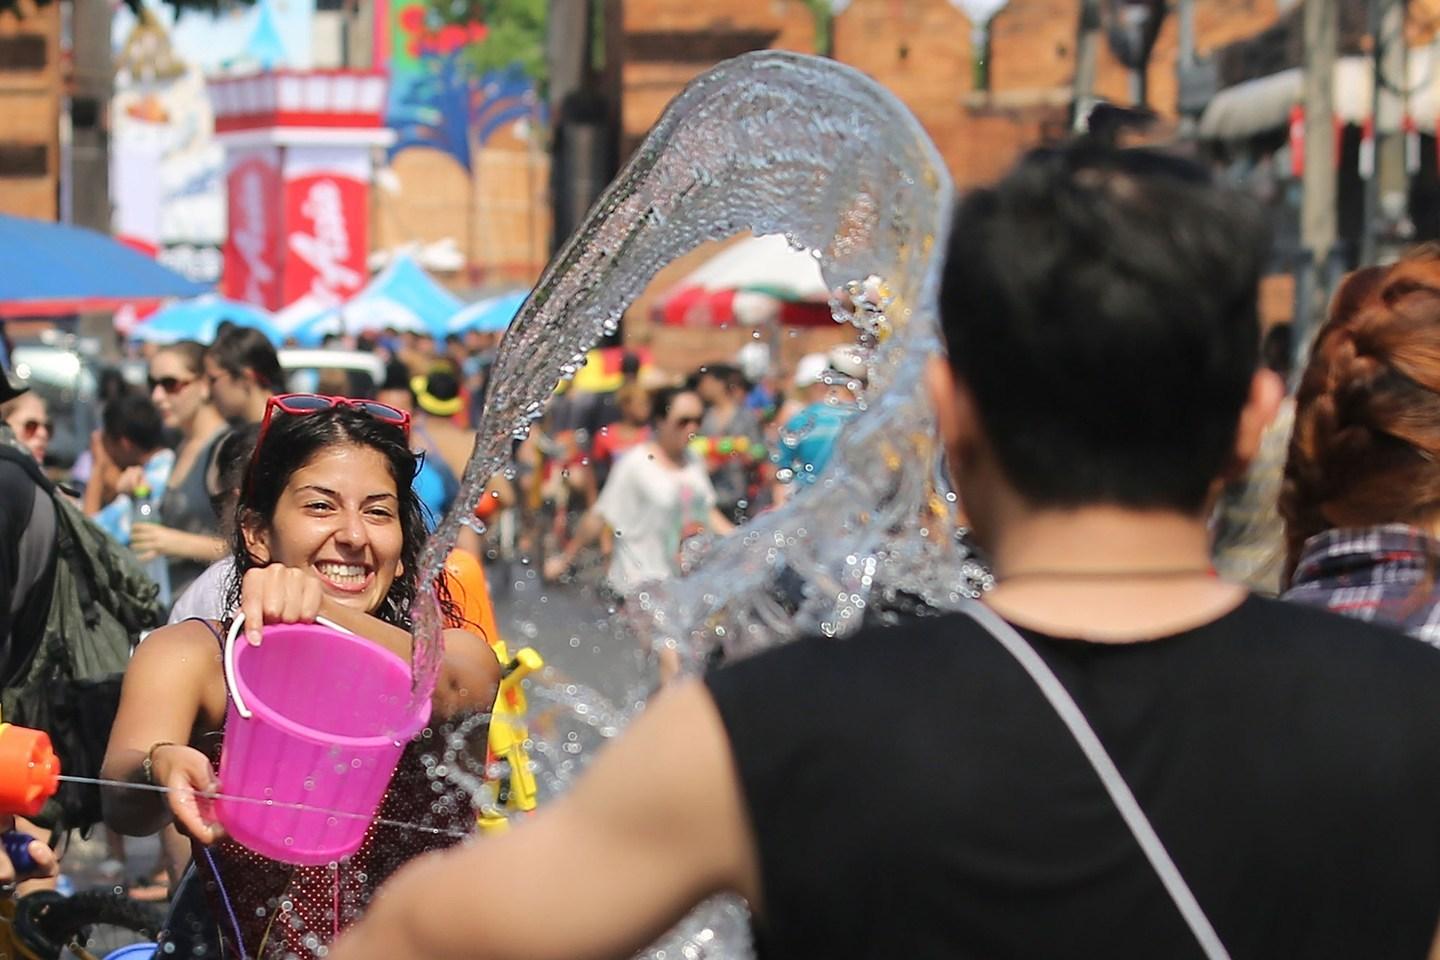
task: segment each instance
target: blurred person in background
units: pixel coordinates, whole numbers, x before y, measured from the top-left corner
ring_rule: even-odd
[[[718,500],[718,509],[733,523],[741,523],[750,514],[754,485],[752,481],[757,468],[756,454],[763,449],[763,436],[758,417],[745,403],[749,387],[739,369],[726,363],[702,366],[695,376],[695,390],[706,406],[700,430],[703,453]]]
[[[1284,523],[1278,508],[1295,411],[1294,399],[1288,396],[1282,401],[1274,421],[1266,428],[1259,452],[1243,477],[1228,483],[1212,516],[1216,573],[1230,582],[1241,583],[1266,596],[1277,596],[1281,590],[1286,556]],[[1267,331],[1262,344],[1262,358],[1266,367],[1287,381],[1289,376],[1291,341],[1289,324],[1277,324]]]
[[[85,500],[87,514],[113,499],[116,493],[115,485],[120,469],[108,461],[103,449],[103,431],[96,429],[92,433],[86,449],[80,452],[70,472],[70,480],[84,495],[88,496],[92,482],[97,484],[93,509],[89,499]],[[97,391],[97,400],[102,408],[107,404],[122,397],[136,392],[126,380],[122,371],[114,367],[106,367],[100,373]]]
[[[18,395],[0,406],[0,416],[38,463],[43,464],[53,433],[53,426],[45,401],[32,390]]]
[[[92,489],[87,487],[84,505],[86,512],[104,529],[121,543],[130,544],[133,501],[137,494],[147,499],[161,499],[167,489],[175,461],[175,451],[165,446],[164,425],[159,411],[150,399],[139,396],[127,396],[107,403],[102,412],[102,441],[107,457],[120,471],[115,484],[116,495],[110,502],[93,506]]]
[[[230,423],[257,423],[262,420],[270,397],[284,388],[285,380],[277,352],[266,336],[256,329],[242,326],[232,326],[218,335],[206,352],[204,360],[204,372],[213,406]]]
[[[637,383],[629,383],[615,392],[616,403],[620,416],[618,420],[600,428],[594,436],[591,452],[591,466],[598,486],[603,487],[615,462],[632,448],[650,440],[652,435],[651,422],[653,402],[650,392]]]
[[[259,423],[247,423],[233,429],[224,436],[207,471],[206,484],[208,495],[216,516],[218,532],[222,539],[228,539],[234,535],[235,506],[239,499],[241,483],[252,456],[260,428]],[[230,612],[224,608],[234,566],[233,559],[228,553],[210,565],[175,600],[167,622],[174,624],[190,618],[222,619]]]
[[[161,524],[135,523],[131,531],[131,546],[143,561],[159,555],[169,559],[171,590],[178,594],[211,563],[225,554],[225,544],[217,535],[218,526],[204,480],[219,443],[227,431],[226,421],[210,401],[209,386],[204,374],[205,346],[193,341],[181,341],[160,349],[150,361],[149,378],[151,397],[167,428],[178,431],[181,437],[168,487],[160,505]]]
[[[863,389],[867,379],[866,361],[855,347],[840,346],[823,355],[818,373],[813,369],[820,364],[808,357],[804,358],[797,373],[796,384],[808,404],[783,423],[778,434],[778,448],[774,458],[777,479],[772,491],[776,503],[782,503],[798,489],[814,484],[831,457],[840,432],[860,411],[857,393]]]
[[[1350,617],[1396,625],[1418,639],[1440,647],[1440,591],[1435,573],[1440,566],[1440,320],[1440,246],[1425,245],[1391,266],[1364,268],[1347,277],[1335,295],[1328,320],[1319,332],[1295,398],[1294,427],[1279,508],[1285,524],[1287,600],[1323,607]]]
[[[464,409],[458,378],[448,365],[438,365],[424,376],[415,378],[411,384],[414,401],[411,435],[414,448],[423,455],[426,466],[433,468],[443,485],[443,498],[435,518],[443,516],[458,493],[465,468],[474,449],[475,438],[473,432],[457,426],[453,418]]]
[[[614,535],[614,544],[605,583],[617,598],[623,598],[645,582],[667,578],[679,572],[682,546],[689,537],[706,532],[725,534],[734,526],[717,508],[717,498],[704,463],[690,450],[690,442],[699,429],[704,407],[699,395],[687,389],[667,389],[656,393],[653,411],[653,438],[632,448],[617,461],[595,505],[584,514],[572,539],[560,553],[545,560],[545,579],[556,580],[572,568],[580,551],[597,542],[607,529]]]

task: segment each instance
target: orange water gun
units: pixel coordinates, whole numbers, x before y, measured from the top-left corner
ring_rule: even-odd
[[[38,815],[45,804],[59,787],[60,764],[48,735],[44,732],[7,723],[0,723],[0,813],[30,817]]]

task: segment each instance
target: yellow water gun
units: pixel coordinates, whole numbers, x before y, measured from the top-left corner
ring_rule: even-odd
[[[545,666],[535,649],[524,647],[511,658],[503,640],[498,640],[491,645],[500,661],[502,676],[492,712],[488,734],[486,764],[487,778],[496,784],[495,806],[482,811],[478,819],[479,828],[485,833],[500,832],[508,828],[510,815],[531,813],[537,806],[537,786],[525,744],[529,736],[525,720],[528,707],[522,683],[530,675]]]

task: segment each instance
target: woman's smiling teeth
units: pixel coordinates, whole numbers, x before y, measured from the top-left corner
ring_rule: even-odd
[[[363,586],[369,577],[369,571],[364,565],[333,562],[320,562],[315,565],[317,570],[324,579],[340,587],[355,588]]]

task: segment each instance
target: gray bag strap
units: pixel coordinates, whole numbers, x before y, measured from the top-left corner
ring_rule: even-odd
[[[1116,766],[1076,703],[1054,673],[1024,637],[990,608],[975,601],[961,608],[998,640],[1029,674],[1069,730],[1091,764],[1129,828],[1204,952],[1208,960],[1230,960],[1229,954]]]

